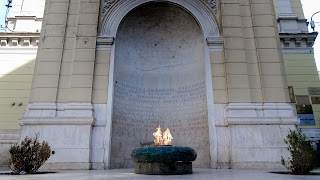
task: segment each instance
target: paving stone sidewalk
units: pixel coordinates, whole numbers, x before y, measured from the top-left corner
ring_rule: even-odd
[[[155,179],[164,180],[168,179],[189,180],[187,179],[196,180],[260,180],[320,180],[320,175],[298,175],[290,175],[269,173],[272,171],[270,170],[241,170],[219,169],[194,169],[194,174],[190,175],[175,175],[171,176],[147,175],[138,175],[133,173],[133,169],[116,169],[114,170],[100,170],[62,171],[58,171],[55,173],[46,174],[24,175],[0,175],[0,180],[61,180],[102,180],[106,179],[115,180],[144,180]],[[8,169],[0,168],[0,173],[7,172]],[[320,168],[316,171],[320,172]]]

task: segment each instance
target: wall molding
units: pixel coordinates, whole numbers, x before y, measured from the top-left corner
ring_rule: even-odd
[[[152,0],[119,0],[115,2],[109,1],[113,5],[108,5],[105,7],[109,7],[108,12],[101,16],[102,21],[100,32],[99,31],[100,36],[109,37],[116,37],[116,33],[119,25],[121,21],[125,16],[129,12],[136,7],[145,3],[150,2],[167,2],[174,3],[184,8],[188,11],[198,20],[201,27],[204,33],[205,37],[221,37],[220,34],[219,29],[215,15],[212,11],[212,7],[208,7],[207,3],[212,4],[217,4],[213,2],[216,0],[212,0],[205,3],[200,0],[156,0],[158,1]]]
[[[40,33],[10,33],[4,32],[6,33],[0,33],[0,46],[3,47],[17,47],[21,48],[28,47],[38,47],[39,43],[39,41]]]
[[[317,32],[313,32],[311,33],[279,33],[281,44],[282,50],[284,54],[308,54],[313,53],[313,46],[316,38],[318,34]]]
[[[294,112],[293,108],[290,104],[282,103],[231,103],[226,107],[227,113],[227,124],[230,125],[298,125],[299,121]]]

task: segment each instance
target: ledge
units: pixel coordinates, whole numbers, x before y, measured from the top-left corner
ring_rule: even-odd
[[[265,117],[228,117],[228,124],[231,125],[297,125],[299,121],[295,118],[289,118],[291,117],[285,118],[281,117],[277,118]]]
[[[264,103],[266,104],[258,103],[255,104],[251,103],[247,104],[247,103],[231,103],[227,106],[228,110],[292,110],[293,108],[292,109],[291,105],[284,103]]]
[[[306,52],[310,51],[309,49],[313,46],[318,34],[317,32],[312,32],[310,33],[279,33],[279,35],[282,45],[282,50],[290,49],[297,50],[301,50],[306,49]]]
[[[28,125],[93,125],[94,121],[94,118],[84,117],[54,117],[56,118],[48,117],[24,117],[23,119],[19,120],[19,125],[23,126]]]
[[[210,50],[213,51],[223,51],[223,39],[220,37],[207,37],[206,40]]]
[[[284,103],[264,103],[266,104],[260,103],[232,103],[227,106],[227,112],[226,117],[228,125],[297,125],[299,121],[295,114],[291,105]]]
[[[15,144],[19,142],[18,138],[17,140],[0,140],[0,144]]]
[[[97,50],[110,50],[110,49],[114,42],[114,37],[108,37],[98,36],[97,39],[96,44],[97,42]]]

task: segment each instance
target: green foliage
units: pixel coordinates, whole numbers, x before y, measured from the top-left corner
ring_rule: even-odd
[[[38,140],[39,134],[38,135],[37,133],[35,138],[30,138],[27,136],[21,143],[21,145],[18,144],[12,145],[9,151],[11,155],[10,159],[9,160],[9,167],[13,172],[17,174],[21,172],[22,171],[24,171],[29,174],[31,173],[35,173],[40,167],[40,166],[44,164],[46,160],[50,157],[51,151],[50,147],[46,141],[41,142],[40,144]]]
[[[318,153],[317,151],[313,149],[311,141],[307,141],[305,135],[300,131],[302,130],[297,131],[293,131],[291,129],[289,133],[284,140],[284,142],[288,145],[287,149],[288,149],[291,155],[291,158],[288,158],[288,161],[285,161],[283,157],[281,157],[281,161],[282,165],[292,172],[293,174],[297,174],[299,175],[304,174],[308,174],[313,170],[319,165]]]

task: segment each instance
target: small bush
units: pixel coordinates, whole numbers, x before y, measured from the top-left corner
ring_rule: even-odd
[[[284,140],[284,142],[288,145],[287,149],[288,149],[291,155],[291,159],[289,157],[287,163],[282,156],[281,161],[282,165],[292,172],[292,174],[296,174],[299,175],[304,174],[308,174],[313,170],[319,165],[318,155],[318,151],[314,150],[311,142],[306,140],[306,136],[300,131],[302,130],[296,131],[292,131],[291,129],[289,133]]]
[[[29,174],[34,173],[44,164],[46,160],[50,157],[51,151],[50,147],[47,142],[44,141],[40,144],[38,140],[39,134],[38,135],[37,133],[35,138],[30,138],[27,136],[21,143],[21,145],[18,144],[12,145],[9,151],[11,155],[10,159],[9,160],[9,167],[13,172],[14,173],[18,174],[23,171],[24,171]]]

